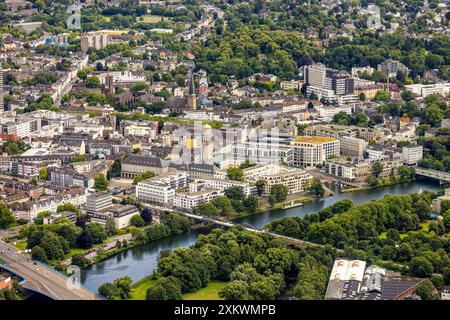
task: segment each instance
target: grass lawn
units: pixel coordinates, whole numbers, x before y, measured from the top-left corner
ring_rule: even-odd
[[[147,276],[147,277],[137,282],[132,285],[131,293],[131,297],[130,300],[145,300],[146,296],[146,293],[149,288],[155,285],[156,280],[152,280],[152,276]]]
[[[228,282],[212,281],[211,280],[206,288],[202,288],[198,291],[194,293],[188,293],[183,295],[183,299],[186,300],[223,300],[219,297],[218,293],[222,288],[228,284]]]
[[[151,24],[155,24],[161,21],[162,19],[162,17],[161,16],[153,15],[145,15],[144,17],[143,15],[143,20],[142,22]],[[139,19],[138,17],[138,21],[140,21]]]
[[[26,241],[23,240],[19,240],[19,242],[18,240],[14,246],[20,250],[20,251],[24,251],[27,247],[27,245]]]

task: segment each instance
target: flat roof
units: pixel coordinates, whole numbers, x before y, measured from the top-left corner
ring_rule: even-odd
[[[318,144],[330,142],[334,142],[338,140],[337,139],[328,137],[316,136],[300,136],[298,137],[293,139],[293,142],[300,142]]]

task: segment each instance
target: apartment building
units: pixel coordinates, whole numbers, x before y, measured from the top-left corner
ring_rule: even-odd
[[[278,167],[275,173],[260,176],[257,180],[263,180],[265,183],[263,195],[269,197],[272,186],[277,185],[285,185],[288,189],[290,194],[298,193],[306,191],[311,182],[313,177],[304,170],[300,169],[284,167]]]
[[[408,165],[414,165],[418,163],[423,157],[423,146],[422,146],[417,145],[417,146],[402,147],[403,157],[403,162]]]
[[[155,177],[138,183],[136,187],[136,197],[138,200],[148,202],[166,205],[171,204],[175,195],[176,190],[180,188],[187,186],[188,176],[186,173],[178,173],[176,174],[170,174],[158,177]]]
[[[110,42],[110,38],[108,34],[101,33],[97,33],[93,32],[95,33],[89,33],[81,36],[80,43],[82,52],[87,52],[90,48],[94,48],[98,50],[104,49],[109,43]]]
[[[296,167],[303,167],[314,166],[322,164],[331,156],[340,156],[340,141],[334,138],[314,136],[301,136],[296,138],[291,141],[291,145],[294,151],[293,154],[293,160],[292,165]]]
[[[344,156],[348,156],[362,158],[364,155],[364,150],[367,148],[368,144],[365,140],[348,136],[345,136],[340,139],[340,146],[341,154]]]
[[[173,206],[179,208],[193,209],[200,204],[208,202],[219,196],[224,195],[224,191],[211,188],[204,188],[202,184],[196,183],[190,183],[188,189],[181,191],[177,191],[173,200]]]

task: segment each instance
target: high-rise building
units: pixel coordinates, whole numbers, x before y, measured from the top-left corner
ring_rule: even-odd
[[[323,164],[330,156],[340,157],[340,141],[336,139],[332,138],[315,136],[301,136],[296,138],[291,141],[291,145],[293,148],[293,166],[298,167],[303,167],[314,166],[319,164]]]
[[[331,102],[338,102],[338,104],[354,102],[355,98],[353,94],[354,92],[354,80],[349,73],[328,68],[327,68],[322,64],[313,64],[305,67],[305,81],[307,85],[307,95],[315,94],[320,100],[322,98]],[[342,97],[346,97],[347,95],[350,99],[342,99]]]
[[[409,73],[409,69],[403,64],[398,61],[392,60],[387,60],[377,65],[377,71],[378,71],[384,74],[388,74],[390,78],[391,77],[395,77],[399,71],[403,73],[404,75],[408,75]]]
[[[362,158],[364,154],[364,150],[365,150],[368,144],[365,140],[348,136],[345,136],[340,139],[341,143],[340,141],[341,154],[345,156],[350,156],[355,157]]]
[[[82,36],[81,35],[80,43],[81,49],[83,52],[87,52],[89,48],[94,48],[98,50],[100,50],[106,47],[109,43],[109,35],[104,33],[93,33],[89,34],[86,34]]]

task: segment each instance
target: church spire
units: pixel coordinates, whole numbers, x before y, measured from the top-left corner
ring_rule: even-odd
[[[194,81],[193,72],[190,73],[189,88],[189,95],[193,95],[197,94],[195,92],[195,85]]]

